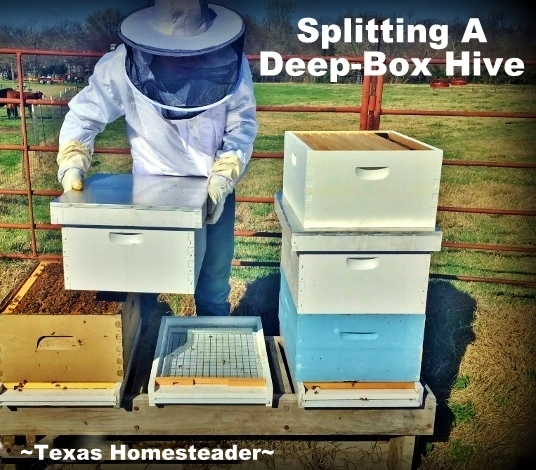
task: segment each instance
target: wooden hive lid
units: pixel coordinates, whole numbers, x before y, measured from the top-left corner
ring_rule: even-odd
[[[391,134],[386,132],[378,133],[370,132],[348,131],[330,131],[328,132],[296,132],[295,135],[307,145],[312,150],[322,151],[326,150],[335,151],[366,151],[389,150],[404,151],[425,148],[427,147],[416,145],[408,145],[409,141],[403,141],[399,139],[393,140]]]

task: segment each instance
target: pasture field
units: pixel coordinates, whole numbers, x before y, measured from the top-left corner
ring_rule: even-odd
[[[429,285],[422,375],[439,400],[434,436],[420,441],[418,466],[425,470],[456,468],[473,469],[514,469],[519,465],[536,461],[534,415],[536,400],[536,288],[496,283],[465,282],[433,278]],[[381,129],[397,131],[442,149],[445,159],[535,163],[535,119],[481,118],[384,115],[381,120]],[[439,205],[536,211],[536,170],[528,169],[445,166],[442,170]],[[383,109],[474,110],[536,112],[536,86],[481,85],[433,89],[426,85],[397,85],[385,85]],[[440,210],[437,221],[445,242],[450,242],[535,248],[536,220],[532,216],[467,214]],[[475,276],[535,282],[535,253],[445,248],[432,256],[432,274]],[[259,267],[233,267],[231,301],[235,315],[261,315],[267,335],[277,334],[278,269]],[[276,113],[258,112],[259,133],[255,146],[256,151],[281,152],[285,130],[359,130],[359,115],[346,113]],[[358,85],[287,84],[256,84],[257,104],[262,105],[330,105],[359,106],[362,88]],[[283,160],[279,159],[252,159],[247,175],[237,188],[237,195],[269,197],[282,189]],[[271,204],[240,203],[237,207],[236,229],[277,232],[280,228]],[[280,242],[278,238],[236,238],[235,259],[255,261],[279,261]],[[55,155],[44,153],[33,157],[31,166],[34,188],[61,189],[55,178]],[[29,222],[25,196],[0,196],[0,222]],[[15,174],[20,185],[22,170],[20,152],[2,151],[0,155],[0,187],[7,190],[13,183],[5,175]],[[0,252],[30,253],[29,238],[25,231],[0,229]],[[27,262],[0,259],[0,299],[26,270]],[[131,163],[128,156],[95,155],[90,172],[129,172]],[[98,137],[97,147],[127,147],[124,124],[120,119]],[[20,143],[20,121],[8,120],[0,107],[0,143]],[[191,296],[161,295],[161,302],[175,314],[194,314]],[[61,253],[61,242],[58,232],[38,230],[39,253]],[[34,197],[35,218],[38,223],[49,223],[48,198]],[[43,126],[59,119],[53,117],[40,119],[37,111],[37,117],[29,123],[38,130],[29,138],[40,141]],[[309,468],[331,468],[324,460]]]

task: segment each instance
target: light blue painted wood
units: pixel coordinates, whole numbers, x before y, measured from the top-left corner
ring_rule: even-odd
[[[284,274],[281,272],[281,286],[279,304],[280,333],[284,341],[286,354],[293,378],[296,382],[311,381],[335,382],[340,381],[386,382],[414,382],[419,380],[420,375],[425,318],[425,314],[332,314],[298,314]]]

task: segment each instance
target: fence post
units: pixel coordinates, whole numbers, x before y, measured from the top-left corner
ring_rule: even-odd
[[[366,76],[365,74],[362,87],[362,95],[360,117],[360,130],[379,130],[380,125],[381,107],[383,91],[384,76]]]
[[[370,77],[365,76],[365,80],[363,82],[362,97],[360,123],[360,130],[379,130],[383,89],[384,77],[383,75],[368,76]],[[381,41],[379,37],[378,39],[376,51],[380,51],[381,45]],[[382,23],[380,19],[376,19],[376,24],[378,27]]]
[[[35,227],[32,194],[31,172],[30,168],[29,149],[27,130],[27,123],[25,113],[25,105],[23,77],[22,56],[22,51],[16,51],[16,60],[19,89],[20,102],[21,126],[23,150],[23,169],[24,173],[26,190],[28,201],[28,206],[30,229],[30,240],[32,256],[36,258],[38,254],[37,249],[36,232]]]
[[[375,103],[373,113],[373,121],[371,129],[374,130],[379,130],[380,126],[380,121],[382,102],[383,95],[384,75],[376,76],[377,80],[375,93],[376,93],[375,99]]]
[[[364,75],[362,87],[362,94],[360,114],[360,130],[368,130],[368,112],[370,96],[371,76],[367,75]]]

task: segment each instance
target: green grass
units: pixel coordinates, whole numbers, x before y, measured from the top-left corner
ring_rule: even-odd
[[[456,465],[460,465],[468,463],[472,458],[474,454],[474,450],[472,446],[468,445],[460,440],[454,440],[452,446],[452,448],[449,456],[452,464]]]
[[[2,166],[2,170],[6,172],[10,172],[14,170],[19,164],[20,166],[21,157],[16,153],[18,152],[13,152],[7,153],[2,156],[1,164]]]
[[[455,381],[453,382],[452,387],[453,389],[462,390],[468,387],[470,383],[470,377],[463,375],[461,375],[456,377]]]
[[[536,89],[535,85],[495,86],[477,84],[464,87],[453,87],[440,90],[434,89],[427,85],[385,84],[382,102],[383,109],[467,110],[482,111],[504,111],[533,112],[536,108]],[[354,106],[360,105],[362,89],[360,85],[287,83],[285,84],[255,84],[255,90],[258,105],[321,105]]]
[[[454,401],[449,401],[448,405],[450,409],[454,416],[454,426],[469,422],[475,418],[476,414],[473,403],[470,402],[461,404]]]
[[[286,83],[284,84],[255,84],[255,91],[256,98],[258,106],[275,105],[306,105],[310,106],[321,105],[358,106],[361,98],[361,87],[354,85],[307,84],[297,83]]]

